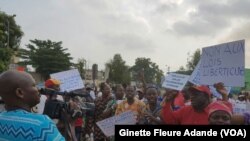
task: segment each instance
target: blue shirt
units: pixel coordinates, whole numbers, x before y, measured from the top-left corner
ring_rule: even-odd
[[[33,113],[28,112],[20,109],[20,110],[7,111],[0,113],[0,141],[52,141],[65,141],[64,137],[61,135],[57,128],[55,124],[49,117],[45,115],[41,115]]]

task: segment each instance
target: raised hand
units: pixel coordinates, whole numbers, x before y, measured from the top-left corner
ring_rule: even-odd
[[[225,85],[221,82],[218,83],[215,83],[214,86],[216,89],[218,93],[222,95],[223,100],[228,100],[228,96],[227,98],[228,92],[224,86]]]

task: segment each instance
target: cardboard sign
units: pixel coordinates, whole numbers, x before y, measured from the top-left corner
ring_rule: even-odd
[[[163,81],[162,87],[168,88],[176,90],[180,90],[179,91],[183,89],[183,88],[187,82],[190,76],[188,75],[173,73],[168,74],[165,78],[164,83]]]
[[[199,59],[199,61],[191,75],[188,81],[196,85],[200,85],[201,84],[200,80],[201,82],[200,78],[201,80],[200,71],[200,66],[201,62]]]
[[[119,115],[108,118],[103,120],[96,123],[98,126],[107,137],[112,136],[114,135],[115,131],[115,125],[121,124],[128,125],[134,125],[136,122],[136,120],[133,112],[132,111],[128,111],[123,113],[122,113]]]
[[[74,69],[70,70],[57,73],[51,74],[50,77],[55,79],[60,80],[61,83],[60,86],[61,91],[69,91],[67,92],[74,90],[84,88],[84,84],[77,69]]]
[[[235,86],[242,87],[244,86],[244,82],[245,58],[245,41],[243,40],[238,40],[240,41],[236,41],[217,45],[209,47],[203,48],[202,51],[201,61],[200,68],[200,76],[201,84],[208,85],[212,85],[219,82],[223,82],[225,86]]]

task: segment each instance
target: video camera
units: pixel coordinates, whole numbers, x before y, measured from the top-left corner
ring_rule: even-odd
[[[83,115],[82,111],[94,111],[94,107],[96,106],[92,106],[95,104],[82,104],[80,105],[80,109],[71,109],[68,103],[56,99],[54,100],[49,99],[51,100],[47,100],[45,106],[43,115],[44,114],[45,114],[49,116],[50,118],[55,119],[61,119],[63,118],[61,114],[63,109],[73,118],[81,117]],[[84,97],[88,97],[88,94],[85,94],[73,92],[62,92],[56,91],[52,89],[43,88],[39,90],[40,94],[47,95],[57,95],[73,97],[77,96]]]
[[[73,92],[66,92],[68,91],[62,92],[56,91],[52,89],[44,88],[42,88],[39,90],[40,94],[51,95],[57,95],[68,96],[73,97],[77,96],[84,97],[88,97],[88,95],[86,94],[77,93],[72,91]]]

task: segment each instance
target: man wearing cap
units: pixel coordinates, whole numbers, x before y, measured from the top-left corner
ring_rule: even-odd
[[[59,80],[55,79],[49,79],[45,81],[45,88],[50,89],[57,91],[60,91],[60,86],[61,82]],[[59,96],[59,97],[56,95],[51,95],[51,97],[49,98],[53,99],[57,99],[63,101],[63,100],[62,96]]]
[[[206,86],[202,85],[200,86],[193,86],[189,88],[191,101],[191,105],[185,106],[176,111],[172,110],[171,106],[173,99],[172,97],[166,99],[166,102],[163,107],[162,114],[162,118],[166,124],[172,124],[193,125],[207,125],[208,123],[209,110],[209,106],[211,99],[211,95],[210,89]],[[222,95],[223,99],[221,100],[226,101],[227,101],[227,92],[223,84],[221,83],[217,83],[214,85],[217,91]]]
[[[43,114],[46,101],[48,97],[51,97],[48,95],[41,95],[40,99],[40,103],[36,105],[36,106],[32,108],[32,111],[39,114]],[[53,89],[54,90],[58,90],[60,85],[60,81],[55,79],[48,79],[44,84],[45,88]],[[57,98],[56,94],[55,96],[54,94],[55,99]],[[61,99],[62,101],[62,98]]]
[[[210,92],[208,87],[204,86],[200,86],[198,87],[190,87],[189,91],[191,91],[191,105],[187,106],[185,106],[175,111],[173,111],[172,106],[171,106],[173,102],[173,97],[169,97],[165,99],[165,103],[166,102],[163,106],[162,114],[162,118],[166,124],[173,124],[200,125],[204,125],[208,124],[208,111],[207,106],[209,105],[210,101],[211,92]]]
[[[58,128],[61,133],[63,133],[64,127],[63,123],[62,122],[61,111],[57,111],[58,109],[58,102],[63,101],[62,95],[59,101],[56,94],[50,95],[48,95],[44,94],[47,96],[47,100],[46,100],[44,109],[43,114],[47,115],[51,118],[52,118],[55,123],[56,123]],[[59,80],[53,79],[49,79],[45,81],[45,87],[46,89],[50,89],[56,91],[60,91],[60,84],[61,84]]]
[[[53,106],[56,101],[57,103],[58,99],[56,94],[52,94],[54,95],[47,95],[47,101],[46,101],[43,114],[49,115],[49,116],[53,114],[54,113],[50,113],[53,112],[51,108],[51,106]],[[51,89],[55,91],[60,91],[60,84],[61,84],[59,80],[53,79],[49,79],[45,81],[45,88],[47,89]],[[61,96],[60,101],[63,101],[63,99]],[[52,116],[51,118],[53,118]]]

